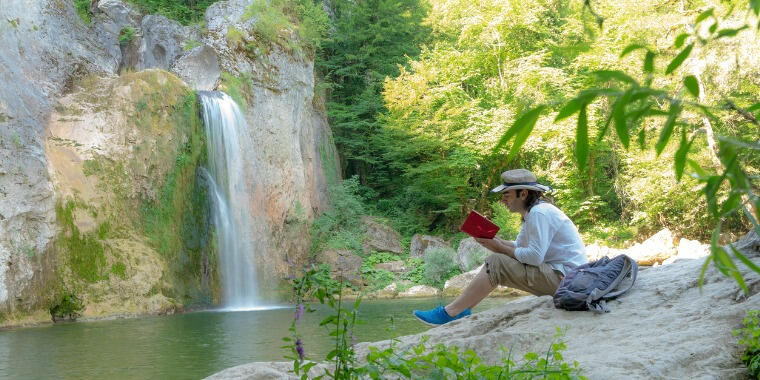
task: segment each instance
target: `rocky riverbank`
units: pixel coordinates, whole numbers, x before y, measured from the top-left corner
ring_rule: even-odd
[[[572,312],[555,309],[550,297],[523,297],[500,308],[488,310],[417,335],[401,337],[395,347],[398,353],[420,342],[423,336],[427,336],[429,345],[442,343],[476,351],[487,363],[497,363],[501,358],[500,346],[512,350],[513,357],[520,357],[527,352],[545,352],[553,340],[557,326],[566,330],[563,339],[568,348],[562,353],[566,361],[578,361],[584,375],[592,379],[627,378],[676,378],[737,379],[746,378],[746,369],[740,361],[741,352],[731,331],[739,328],[747,311],[760,307],[760,275],[740,266],[750,292],[744,295],[733,279],[722,275],[711,264],[706,273],[703,286],[698,285],[699,273],[705,259],[703,253],[701,258],[678,258],[671,264],[641,269],[635,288],[627,294],[609,305],[611,313]],[[276,379],[297,378],[288,373],[289,363],[268,363],[243,364],[212,375],[208,379]],[[760,256],[760,238],[752,232],[734,245],[754,261]],[[389,346],[390,341],[372,342],[357,345],[357,357],[364,358],[370,346],[381,348]]]

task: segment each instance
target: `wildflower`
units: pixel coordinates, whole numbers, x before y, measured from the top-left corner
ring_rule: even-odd
[[[301,303],[299,303],[295,311],[294,312],[294,317],[293,317],[295,322],[298,322],[302,316],[304,311],[304,305]]]
[[[303,344],[300,338],[297,338],[295,345],[296,347],[296,351],[299,357],[299,360],[303,360],[304,358],[304,349]]]

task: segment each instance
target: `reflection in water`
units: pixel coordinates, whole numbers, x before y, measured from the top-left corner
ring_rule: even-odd
[[[198,379],[233,366],[254,361],[284,361],[283,356],[289,352],[281,348],[293,315],[293,307],[281,307],[267,310],[239,312],[206,311],[161,317],[62,324],[41,327],[0,331],[0,379]],[[412,318],[411,309],[432,307],[439,303],[438,299],[418,299],[414,300],[391,300],[363,301],[359,311],[360,319],[367,322],[358,326],[356,333],[358,341],[378,341],[397,336],[419,333],[430,328]],[[305,314],[298,327],[304,339],[307,356],[315,360],[322,360],[332,345],[326,329],[317,325],[330,313],[326,307],[316,304],[317,312]],[[485,300],[475,311],[503,305],[509,300],[494,298]],[[394,325],[389,322],[392,316]]]

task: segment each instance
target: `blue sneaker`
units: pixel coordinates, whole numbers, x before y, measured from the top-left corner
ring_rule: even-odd
[[[471,315],[471,310],[468,308],[466,309],[456,316],[452,317],[446,312],[444,306],[441,305],[431,310],[424,311],[416,310],[413,311],[413,315],[419,320],[429,325],[433,326],[437,326]]]

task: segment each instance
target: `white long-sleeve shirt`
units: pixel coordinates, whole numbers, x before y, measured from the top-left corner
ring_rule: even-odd
[[[561,210],[549,203],[540,203],[532,208],[524,217],[524,221],[515,241],[516,248],[514,254],[517,260],[525,264],[537,266],[543,263],[549,264],[552,268],[561,271],[564,275],[571,269],[588,262],[585,252],[585,248],[575,225]]]

